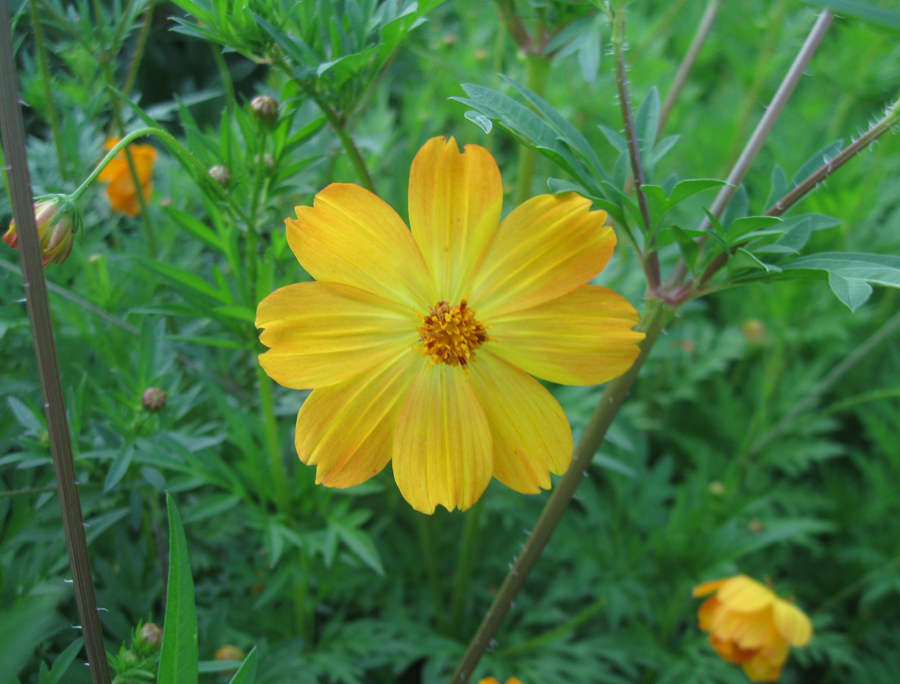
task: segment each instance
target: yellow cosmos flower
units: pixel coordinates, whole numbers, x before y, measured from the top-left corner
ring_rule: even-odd
[[[108,184],[106,191],[113,210],[131,217],[139,216],[141,205],[124,149],[103,169],[98,177],[100,181]],[[157,157],[157,150],[149,145],[132,144],[127,147],[131,155],[135,170],[140,186],[140,190],[145,202],[149,201],[152,191],[152,169]],[[110,150],[118,143],[120,139],[108,139],[105,144],[105,149]]]
[[[532,375],[557,383],[585,385],[602,383],[625,372],[635,360],[643,334],[631,331],[639,316],[627,300],[607,289],[587,284],[610,259],[616,240],[603,212],[590,212],[590,202],[575,194],[535,196],[501,222],[502,186],[499,170],[488,150],[470,144],[461,154],[453,138],[428,140],[412,163],[409,191],[410,230],[393,209],[375,195],[354,184],[331,184],[316,196],[313,207],[297,207],[297,219],[286,219],[288,243],[302,266],[318,281],[289,285],[266,297],[258,307],[256,323],[268,351],[259,357],[264,370],[278,383],[295,389],[314,389],[298,413],[295,440],[301,462],[317,466],[316,483],[345,488],[368,480],[392,461],[395,480],[404,498],[417,510],[431,514],[437,507],[468,509],[480,496],[493,476],[516,491],[532,494],[551,486],[550,473],[563,474],[572,458],[572,435],[562,407]]]
[[[492,677],[488,677],[479,681],[479,684],[500,684],[496,678]],[[506,681],[506,684],[522,684],[518,678],[511,678]]]
[[[811,622],[805,613],[791,603],[781,599],[767,587],[742,574],[734,577],[707,582],[694,588],[693,595],[697,597],[715,593],[701,605],[698,613],[700,629],[710,632],[710,642],[719,655],[727,662],[741,665],[752,682],[775,682],[788,656],[789,646],[804,646],[810,641],[812,634]]]

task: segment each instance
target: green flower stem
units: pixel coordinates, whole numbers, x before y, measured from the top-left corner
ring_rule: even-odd
[[[9,165],[10,198],[18,231],[26,302],[34,340],[38,371],[42,393],[65,538],[82,635],[94,684],[109,684],[110,678],[95,594],[64,398],[58,364],[39,239],[34,217],[33,200],[25,146],[25,134],[19,100],[17,77],[7,2],[0,2],[0,134]]]
[[[647,334],[640,346],[640,353],[633,365],[626,373],[608,383],[576,449],[569,469],[557,484],[541,515],[498,592],[492,604],[451,679],[449,684],[466,684],[483,655],[494,638],[534,565],[543,551],[587,471],[594,455],[632,387],[645,360],[674,312],[668,304],[658,299],[649,299],[640,328]]]
[[[560,638],[603,611],[608,607],[608,602],[605,597],[594,602],[582,610],[563,624],[534,638],[497,652],[497,657],[506,658],[521,653],[535,652],[542,647]]]
[[[795,88],[833,20],[831,12],[825,10],[819,16],[767,109],[727,178],[727,183],[719,192],[710,208],[710,214],[720,217],[731,200],[763,145],[775,123]],[[673,270],[667,283],[669,289],[676,290],[688,272],[687,265],[682,258]],[[699,226],[699,230],[708,230],[711,225],[709,218],[705,218]],[[701,249],[705,241],[702,238],[700,242]]]
[[[538,154],[535,149],[520,144],[517,168],[518,172],[515,200],[516,207],[532,197],[533,193],[532,189]],[[543,98],[546,88],[546,82],[550,64],[550,59],[542,54],[531,52],[526,52],[526,82],[528,89]]]
[[[660,112],[657,131],[658,136],[662,132],[669,115],[686,81],[700,51],[711,29],[716,16],[723,0],[708,0],[706,8],[687,52],[678,70],[670,90],[667,95]]]
[[[141,29],[138,38],[138,42],[129,64],[129,68],[125,83],[122,92],[128,95],[131,91],[137,78],[137,74],[143,54],[145,50],[147,41],[152,23],[152,19],[154,8],[154,0],[149,0],[143,16]]]
[[[268,459],[268,463],[272,489],[273,502],[277,505],[279,511],[287,512],[289,502],[286,479],[279,442],[277,423],[274,411],[273,383],[260,364],[255,363],[260,400],[260,404],[263,415],[264,441]]]
[[[257,128],[258,147],[254,169],[250,203],[248,213],[250,220],[246,225],[247,231],[248,280],[250,289],[250,305],[255,306],[257,299],[258,241],[258,233],[256,223],[259,217],[260,195],[265,172],[265,153],[266,129],[261,123]]]
[[[52,87],[53,82],[51,77],[45,44],[43,26],[40,19],[36,2],[30,2],[30,12],[34,31],[34,35],[42,84],[47,107],[47,117],[51,130],[57,158],[58,168],[63,181],[68,180],[68,173],[61,133]]]
[[[434,517],[424,515],[414,512],[415,520],[420,552],[424,566],[426,583],[432,603],[432,613],[435,624],[440,628],[444,627],[443,616],[447,614],[442,599],[441,585],[439,580],[440,574],[437,555],[433,539],[434,530],[436,526]]]
[[[470,583],[474,572],[479,535],[479,528],[484,506],[485,498],[484,494],[472,507],[466,515],[462,539],[460,545],[460,552],[454,578],[450,615],[450,630],[453,635],[460,635],[462,631],[466,601],[469,596]]]
[[[626,14],[624,5],[614,9],[612,41],[615,59],[616,80],[634,182],[641,214],[644,224],[645,234],[649,235],[652,228],[648,202],[642,187],[646,184],[640,147],[642,141],[638,140],[633,117],[627,78],[627,67],[624,56],[625,46],[625,20]],[[650,240],[641,256],[650,294],[656,295],[660,285],[660,270],[657,253],[653,248],[654,239]]]
[[[820,396],[864,358],[868,356],[875,348],[894,333],[900,326],[900,311],[889,319],[873,334],[820,381],[786,414],[772,427],[751,445],[743,455],[743,459],[748,459],[758,453],[780,435],[792,422],[812,405]]]

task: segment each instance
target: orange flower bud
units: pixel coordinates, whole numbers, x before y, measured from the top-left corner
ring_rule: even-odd
[[[735,577],[706,582],[694,588],[693,593],[695,597],[714,594],[701,605],[698,613],[700,629],[710,632],[710,643],[719,655],[727,662],[741,665],[752,682],[775,682],[788,656],[790,646],[805,646],[812,637],[812,625],[805,613],[791,603],[780,598],[769,588],[742,574]]]
[[[244,660],[245,654],[243,650],[233,645],[224,645],[216,651],[215,660],[220,662],[225,661],[235,661],[239,662]],[[222,674],[234,674],[237,670],[223,670]]]
[[[113,210],[135,218],[141,212],[141,205],[125,152],[123,149],[107,165],[97,179],[108,184],[106,192]],[[149,201],[152,191],[152,170],[157,157],[157,150],[149,145],[132,144],[127,147],[133,161],[135,173],[139,182],[141,194],[145,202]],[[105,149],[110,150],[118,143],[120,139],[108,139],[105,144]]]
[[[74,239],[74,234],[80,225],[80,217],[74,204],[63,197],[55,197],[34,203],[34,215],[45,269],[50,263],[62,263],[70,255]],[[15,220],[12,220],[2,240],[13,248],[19,248]]]

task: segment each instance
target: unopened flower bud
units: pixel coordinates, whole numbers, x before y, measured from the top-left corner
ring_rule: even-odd
[[[264,95],[254,97],[250,104],[250,108],[253,115],[263,124],[269,127],[273,126],[277,120],[278,116],[278,102],[270,96]]]
[[[224,188],[227,188],[230,182],[230,172],[227,166],[221,165],[215,165],[209,169],[209,174],[218,184]]]
[[[148,654],[158,651],[161,647],[163,632],[162,628],[154,623],[147,623],[141,627],[134,645],[143,653]]]
[[[266,169],[270,171],[274,169],[276,165],[274,157],[271,153],[266,152],[263,156],[263,164]],[[259,163],[259,154],[253,156],[253,161],[255,165]]]
[[[44,269],[51,263],[62,263],[70,255],[74,240],[74,234],[80,226],[80,218],[76,206],[66,196],[58,196],[36,202],[33,208],[40,246],[42,252]],[[19,248],[19,243],[15,220],[13,220],[2,240],[13,248]]]
[[[747,342],[750,346],[758,347],[764,345],[766,341],[767,335],[765,324],[758,319],[750,319],[743,323],[742,327],[742,331]]]
[[[140,660],[139,656],[133,651],[127,650],[122,654],[121,659],[121,663],[127,668],[133,668],[139,664]]]
[[[142,404],[147,411],[153,412],[157,412],[161,410],[165,407],[167,400],[167,396],[164,390],[156,387],[151,387],[146,389],[142,396]]]
[[[753,518],[748,524],[748,530],[752,533],[757,534],[763,531],[764,527],[763,523],[759,519]]]
[[[709,483],[709,491],[711,495],[718,496],[723,496],[725,493],[725,488],[722,482],[718,481],[714,481]]]
[[[215,658],[216,661],[235,661],[239,662],[244,660],[245,654],[243,650],[233,645],[224,645],[216,651]],[[237,670],[223,670],[222,674],[234,674]]]

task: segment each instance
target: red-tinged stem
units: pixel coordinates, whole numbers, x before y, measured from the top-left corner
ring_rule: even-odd
[[[20,245],[26,301],[34,339],[38,370],[43,397],[64,531],[81,627],[93,684],[109,684],[110,678],[93,583],[62,388],[60,378],[39,240],[33,212],[33,200],[25,147],[25,135],[22,120],[7,0],[0,2],[0,133],[10,170],[9,176],[10,196]]]

